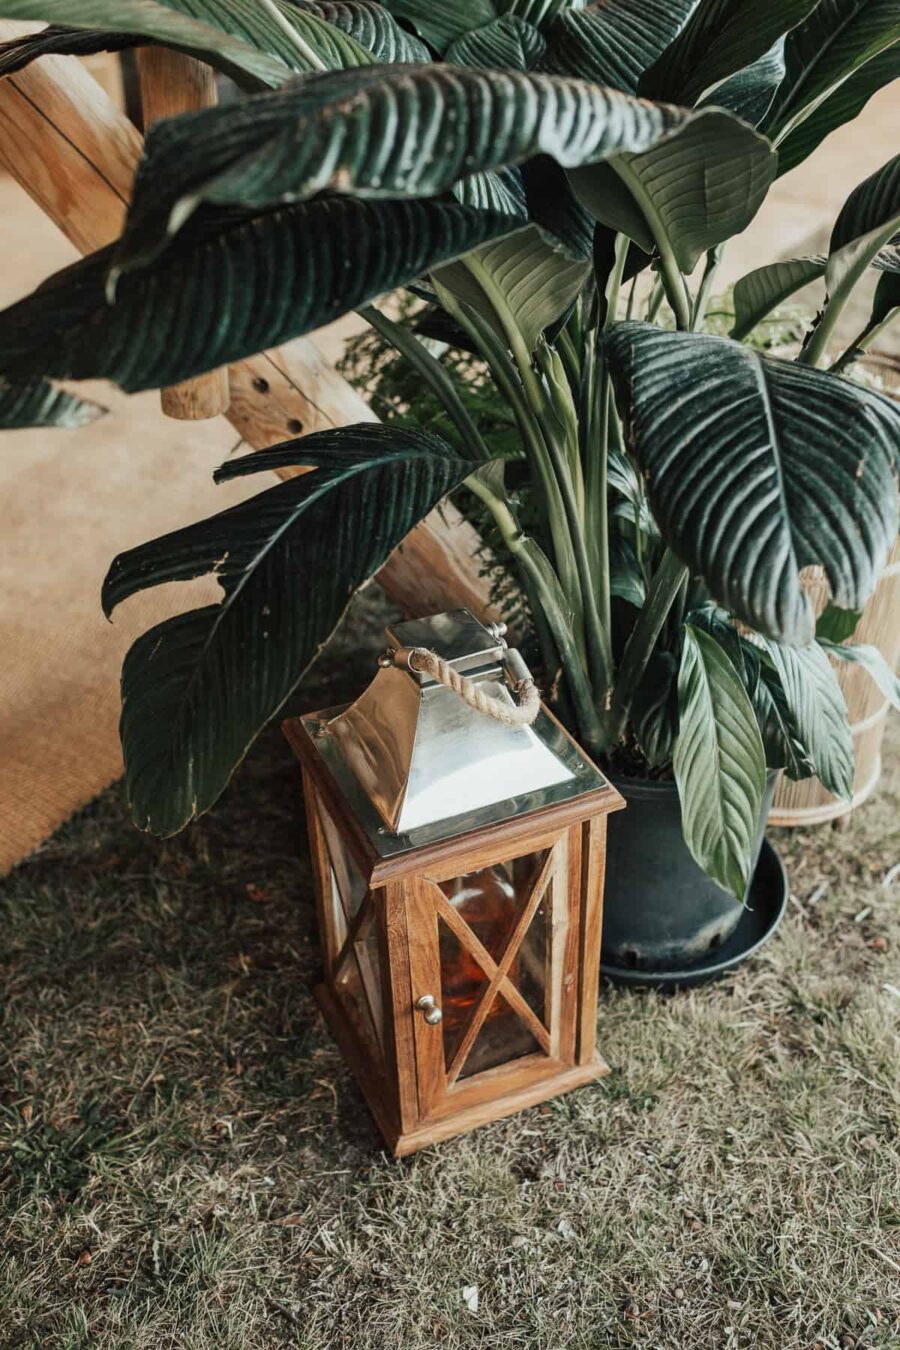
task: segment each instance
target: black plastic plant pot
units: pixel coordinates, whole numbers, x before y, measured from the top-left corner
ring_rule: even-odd
[[[627,809],[609,819],[602,956],[604,972],[612,975],[643,972],[662,975],[715,966],[718,955],[726,947],[748,910],[706,876],[689,852],[683,838],[678,794],[675,782],[614,778],[613,783],[627,801]],[[780,919],[778,876],[783,876],[775,854],[776,868],[757,869],[767,817],[776,786],[777,773],[769,773],[753,853],[755,875],[746,901],[767,929]],[[760,895],[761,881],[771,875],[773,881]]]

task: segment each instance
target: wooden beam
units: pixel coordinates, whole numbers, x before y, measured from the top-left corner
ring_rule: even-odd
[[[138,131],[116,108],[87,70],[73,57],[46,56],[20,72],[0,80],[0,162],[80,251],[87,254],[115,240],[121,232],[142,142]],[[20,26],[0,20],[0,41],[20,35]]]
[[[209,65],[183,53],[162,47],[147,46],[138,50],[137,57],[145,131],[156,120],[215,106],[217,97],[215,72]],[[176,419],[189,420],[207,419],[227,411],[230,400],[227,368],[222,367],[161,391],[161,405],[164,413]]]
[[[80,251],[87,254],[113,241],[120,234],[135,169],[141,153],[141,137],[75,57],[45,57],[0,83],[0,162]],[[251,449],[261,449],[289,438],[331,426],[376,419],[357,391],[332,368],[310,340],[304,338],[230,367],[231,401],[227,416]],[[449,502],[436,509],[412,531],[379,572],[377,579],[394,601],[413,618],[464,605],[483,618],[501,618],[488,601],[481,542],[475,530]],[[0,40],[20,34],[22,28],[0,20]]]

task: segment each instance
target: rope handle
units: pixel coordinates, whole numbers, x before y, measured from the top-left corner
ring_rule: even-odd
[[[454,669],[452,665],[427,648],[417,647],[398,649],[393,655],[394,664],[406,664],[414,671],[426,673],[453,692],[474,710],[508,726],[529,726],[534,722],[540,709],[540,695],[536,685],[518,651],[509,648],[506,653],[506,661],[515,678],[514,688],[520,702],[512,707],[502,699],[485,693],[481,685]]]

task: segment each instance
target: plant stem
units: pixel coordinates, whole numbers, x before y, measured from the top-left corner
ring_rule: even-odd
[[[870,321],[857,337],[835,362],[828,368],[831,373],[840,373],[855,361],[860,353],[864,353],[872,344],[900,314],[900,307],[890,310],[884,318],[877,322]]]
[[[647,598],[626,644],[619,670],[607,725],[606,745],[609,749],[618,742],[626,723],[634,691],[640,682],[669,611],[689,573],[668,547],[650,583]]]
[[[656,213],[652,200],[646,192],[641,180],[624,156],[617,156],[609,161],[611,166],[627,186],[641,210],[653,235],[660,257],[660,274],[670,304],[674,312],[678,329],[685,331],[690,329],[691,315],[690,296],[666,231]]]
[[[325,71],[329,69],[327,65],[309,45],[300,33],[281,12],[274,0],[258,0],[260,7],[265,10],[276,24],[285,34],[296,51],[317,71]]]
[[[459,302],[445,288],[438,286],[440,303],[473,339],[514,414],[530,466],[544,491],[544,504],[556,562],[563,590],[572,605],[575,635],[580,646],[583,641],[583,603],[572,541],[569,532],[559,486],[549,460],[541,429],[526,401],[513,364],[504,346],[489,323],[469,307]]]
[[[713,283],[720,263],[723,250],[723,245],[718,245],[707,252],[706,259],[700,285],[693,307],[691,317],[691,331],[697,331],[703,324]]]
[[[646,321],[651,323],[655,321],[665,297],[665,291],[661,277],[657,275],[651,292],[648,301],[646,316]]]
[[[478,457],[485,462],[491,460],[491,454],[462,400],[448,372],[417,337],[407,328],[393,321],[373,306],[367,306],[357,312],[410,362],[432,389],[459,432],[468,457],[472,457],[469,447],[473,447]]]
[[[588,749],[597,752],[602,744],[602,728],[587,675],[572,634],[570,617],[565,611],[565,600],[551,566],[535,542],[522,533],[507,504],[498,497],[474,474],[464,484],[490,509],[506,547],[526,574],[559,654],[573,700],[582,737]]]
[[[531,409],[539,418],[543,412],[543,396],[532,366],[530,353],[518,325],[510,311],[507,299],[490,272],[473,251],[461,259],[461,263],[470,271],[486,295],[501,325],[514,360]]]

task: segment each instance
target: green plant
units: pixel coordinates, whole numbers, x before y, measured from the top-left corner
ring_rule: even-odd
[[[548,675],[558,674],[571,722],[588,750],[608,758],[626,746],[651,765],[674,764],[688,841],[699,861],[723,887],[743,896],[766,766],[818,776],[840,796],[852,789],[852,748],[844,705],[800,580],[805,566],[821,565],[833,592],[820,635],[830,638],[870,593],[895,535],[900,416],[889,400],[838,375],[897,312],[900,157],[854,189],[837,219],[827,258],[772,263],[737,284],[731,337],[703,331],[722,247],[752,219],[779,170],[800,160],[898,71],[900,17],[890,0],[625,0],[586,6],[561,0],[389,0],[216,0],[92,0],[74,17],[61,0],[0,0],[0,17],[63,19],[70,26],[5,50],[3,70],[46,50],[154,39],[201,53],[252,91],[235,104],[170,120],[151,129],[122,239],[50,280],[3,316],[0,367],[9,379],[108,377],[129,391],[173,383],[312,329],[356,307],[403,356],[446,411],[446,437],[418,427],[368,424],[308,437],[223,465],[219,479],[302,462],[316,471],[116,558],[103,591],[106,611],[142,587],[211,572],[221,581],[223,601],[163,623],[137,641],[124,663],[122,731],[132,812],[140,826],[170,834],[213,803],[259,729],[282,705],[360,585],[439,498],[464,484],[488,512],[531,605]],[[428,293],[448,341],[483,361],[517,429],[522,465],[495,452],[455,375],[412,328],[371,306],[378,295],[408,284]],[[824,278],[824,305],[796,361],[778,360],[739,340],[807,280]],[[881,271],[872,318],[856,343],[824,370],[837,320],[852,289],[870,266]],[[509,481],[525,466],[529,519]],[[896,694],[896,681],[868,655],[876,677]],[[634,280],[650,268],[655,278],[646,298]],[[658,323],[665,300],[675,328]]]

